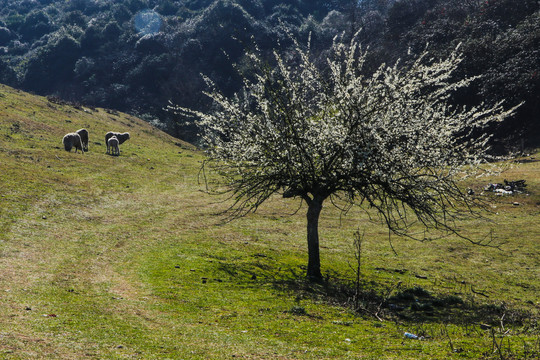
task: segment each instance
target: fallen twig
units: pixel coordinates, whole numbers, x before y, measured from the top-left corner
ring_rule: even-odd
[[[475,291],[473,287],[472,286],[471,284],[471,291],[475,294],[483,296],[487,298],[489,298],[489,295],[485,294],[485,293],[479,291]]]

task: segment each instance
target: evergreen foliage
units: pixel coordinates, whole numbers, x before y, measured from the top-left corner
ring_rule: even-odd
[[[463,43],[464,58],[460,76],[484,75],[483,79],[453,99],[457,104],[472,105],[485,101],[494,104],[504,97],[513,105],[525,101],[512,121],[493,131],[502,139],[525,136],[530,147],[540,143],[540,127],[537,115],[540,111],[539,4],[537,0],[465,0],[316,0],[279,1],[275,0],[142,0],[106,1],[100,0],[0,1],[0,82],[42,94],[59,96],[68,100],[107,107],[160,119],[171,134],[193,141],[196,135],[192,125],[180,125],[162,109],[168,100],[201,110],[209,110],[210,102],[198,94],[205,88],[199,74],[206,74],[229,95],[239,90],[243,84],[231,68],[230,63],[245,63],[245,52],[250,49],[253,40],[260,46],[264,57],[270,59],[273,48],[282,50],[293,46],[285,34],[289,32],[304,42],[311,33],[313,53],[323,60],[334,36],[344,32],[347,40],[361,27],[360,41],[371,49],[364,68],[366,73],[372,73],[384,62],[391,63],[411,52],[419,55],[428,43],[431,54],[446,57],[458,43]],[[148,9],[159,15],[159,22],[152,23],[151,33],[139,31],[134,24],[137,16]],[[508,145],[501,143],[500,150],[508,149]]]

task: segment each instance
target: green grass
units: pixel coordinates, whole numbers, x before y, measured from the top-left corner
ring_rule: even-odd
[[[540,357],[540,330],[538,326],[540,278],[540,162],[517,163],[499,177],[478,179],[469,184],[478,191],[488,182],[525,178],[531,194],[494,199],[492,222],[467,221],[458,225],[478,238],[493,231],[493,240],[501,245],[500,249],[479,247],[455,238],[422,243],[393,237],[391,246],[385,228],[371,222],[361,210],[343,217],[328,205],[323,211],[320,227],[323,272],[328,281],[320,286],[304,282],[306,255],[304,210],[294,215],[299,203],[275,197],[256,214],[228,223],[219,214],[228,204],[204,193],[197,177],[203,155],[190,146],[155,129],[136,118],[99,109],[77,108],[58,104],[5,87],[0,87],[0,359],[368,359],[532,359]],[[363,242],[360,311],[353,311],[351,298],[354,273],[353,231],[366,230]],[[84,155],[64,152],[61,142],[63,134],[85,127],[90,131],[90,151]],[[108,130],[129,131],[132,139],[123,144],[119,158],[106,155],[103,136]],[[404,331],[423,336],[422,341],[404,338]]]

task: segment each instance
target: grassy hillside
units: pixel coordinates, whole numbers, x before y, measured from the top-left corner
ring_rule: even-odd
[[[490,233],[500,249],[473,246],[465,241],[451,238],[422,244],[392,237],[390,244],[386,230],[370,221],[363,212],[353,212],[344,217],[328,206],[323,212],[321,223],[322,266],[329,283],[315,286],[303,282],[306,261],[304,210],[294,214],[300,204],[276,198],[254,215],[227,224],[218,213],[228,205],[204,193],[197,179],[203,154],[138,119],[110,111],[62,105],[0,85],[0,359],[441,359],[446,358],[497,359],[538,358],[540,354],[540,330],[538,326],[540,282],[540,162],[530,157],[515,164],[497,178],[482,178],[470,185],[479,192],[487,182],[527,179],[529,194],[494,199],[492,223],[469,221],[460,225],[478,238]],[[353,231],[366,230],[362,245],[360,311],[351,311],[354,271]],[[90,131],[90,152],[83,154],[63,151],[62,135],[84,127]],[[109,130],[130,132],[132,138],[123,144],[120,157],[105,155],[104,134]],[[420,340],[404,338],[405,331],[424,337]]]

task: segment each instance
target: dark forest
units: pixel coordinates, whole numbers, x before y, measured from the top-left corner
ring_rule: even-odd
[[[310,0],[279,1],[273,0],[128,0],[124,1],[98,0],[57,1],[53,0],[0,0],[0,82],[5,84],[41,95],[54,96],[70,102],[115,109],[139,116],[175,136],[196,143],[196,131],[192,125],[164,110],[168,102],[206,111],[212,105],[202,93],[205,87],[201,74],[207,75],[228,95],[240,90],[242,82],[237,70],[249,72],[249,66],[244,57],[246,50],[256,45],[269,56],[274,48],[285,52],[291,44],[289,33],[306,45],[310,35],[313,56],[323,59],[335,36],[349,38],[358,31],[363,47],[369,47],[368,71],[375,69],[382,63],[393,64],[400,58],[403,65],[427,47],[434,57],[444,57],[460,44],[465,57],[459,76],[483,76],[472,86],[451,99],[457,105],[473,106],[482,102],[489,104],[505,99],[508,107],[524,102],[515,117],[495,129],[497,151],[513,151],[540,145],[540,2],[532,0],[364,0],[359,2],[347,0],[318,1]]]

